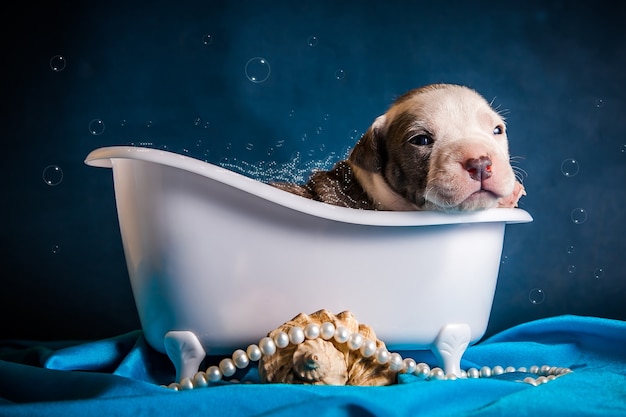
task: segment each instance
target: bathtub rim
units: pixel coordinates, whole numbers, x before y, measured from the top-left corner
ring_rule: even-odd
[[[451,213],[428,211],[381,211],[359,210],[331,205],[292,194],[257,180],[219,166],[194,158],[168,151],[158,149],[132,146],[109,146],[95,149],[88,154],[83,163],[90,166],[114,169],[116,161],[120,159],[145,161],[175,168],[194,173],[228,185],[269,201],[294,210],[321,218],[347,223],[374,226],[428,226],[470,223],[501,222],[511,224],[532,222],[534,218],[526,211],[519,208],[496,208],[471,212]]]

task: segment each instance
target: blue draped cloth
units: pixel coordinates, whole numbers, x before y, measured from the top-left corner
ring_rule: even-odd
[[[538,416],[626,416],[626,322],[600,318],[567,315],[538,320],[513,327],[470,347],[463,357],[462,368],[476,367],[548,365],[571,368],[574,372],[538,386],[517,382],[521,375],[506,374],[491,378],[425,381],[414,375],[400,374],[398,384],[384,387],[351,387],[245,383],[258,381],[257,369],[250,367],[240,377],[241,383],[224,382],[210,387],[178,392],[161,387],[174,380],[174,369],[168,358],[152,349],[146,342],[141,331],[135,331],[112,338],[90,342],[60,342],[0,341],[0,416],[154,416],[218,415],[223,416],[390,416],[409,415],[432,416]],[[400,352],[403,356],[434,363],[428,352]],[[207,365],[217,364],[220,357],[207,357]]]

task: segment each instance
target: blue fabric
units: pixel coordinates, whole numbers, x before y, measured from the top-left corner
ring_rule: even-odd
[[[72,416],[76,415],[137,416],[219,415],[224,416],[256,415],[273,416],[394,416],[398,415],[453,416],[549,415],[554,416],[626,416],[626,322],[592,317],[560,316],[523,324],[500,333],[468,349],[464,356],[462,367],[548,365],[573,368],[574,372],[537,387],[514,381],[511,375],[494,378],[447,381],[424,381],[412,375],[401,375],[397,385],[385,387],[347,387],[230,383],[189,391],[176,392],[159,386],[173,381],[174,369],[167,357],[149,348],[140,330],[113,338],[87,343],[66,342],[40,343],[25,341],[0,341],[0,416]],[[243,381],[258,381],[256,369],[252,368],[240,376]],[[429,358],[422,352],[401,352],[404,357]],[[217,363],[220,357],[208,357],[207,364]]]

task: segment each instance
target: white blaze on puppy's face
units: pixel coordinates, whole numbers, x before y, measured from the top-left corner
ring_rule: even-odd
[[[387,134],[392,121],[410,115],[413,119],[404,140],[416,135],[420,137],[421,142],[410,144],[405,152],[417,152],[423,155],[429,152],[425,189],[415,189],[420,195],[407,197],[417,202],[421,198],[425,199],[424,209],[472,210],[495,207],[500,199],[514,193],[515,177],[509,161],[508,144],[504,120],[490,106],[485,99],[472,90],[461,86],[447,85],[434,88],[421,89],[407,98],[401,99],[386,114]],[[397,137],[386,136],[387,141],[398,141]],[[389,179],[391,185],[395,180]]]

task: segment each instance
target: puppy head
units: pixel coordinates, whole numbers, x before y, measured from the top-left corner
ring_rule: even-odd
[[[474,210],[495,207],[500,199],[514,193],[515,177],[509,161],[508,143],[504,121],[485,99],[473,90],[462,86],[446,84],[435,84],[410,91],[398,98],[385,114],[377,118],[352,151],[348,159],[368,194],[382,207],[391,210],[415,210],[419,209],[452,211],[463,210]]]

